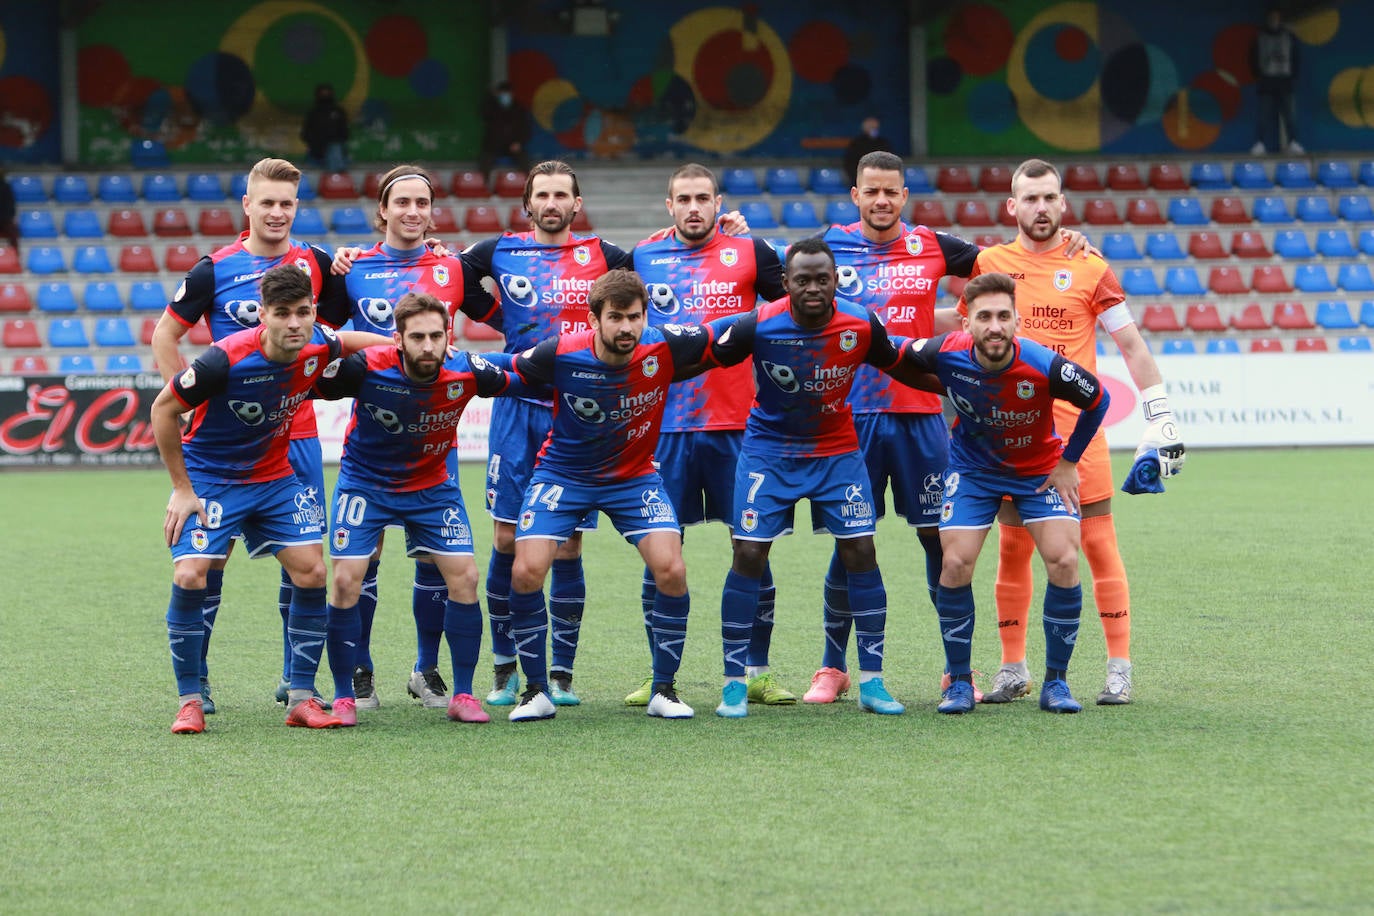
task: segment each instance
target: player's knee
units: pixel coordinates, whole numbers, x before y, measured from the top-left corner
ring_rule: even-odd
[[[325,588],[327,580],[326,570],[323,561],[313,563],[304,563],[287,570],[293,585],[300,588]]]
[[[1077,550],[1065,548],[1050,551],[1042,555],[1048,580],[1055,585],[1063,587],[1070,587],[1078,583],[1079,569]]]
[[[686,570],[685,563],[682,559],[678,558],[654,570],[655,587],[658,591],[670,596],[679,596],[685,594],[687,590]]]
[[[582,553],[582,538],[580,532],[576,532],[560,544],[555,555],[555,559],[560,560],[579,559]]]
[[[444,571],[444,579],[451,598],[462,603],[471,603],[476,601],[476,593],[478,581],[478,572],[475,563],[467,563],[456,569],[448,569]]]
[[[940,578],[940,584],[949,587],[961,587],[972,582],[977,555],[968,556],[956,551],[946,548],[942,557],[942,566]]]
[[[733,569],[739,574],[753,578],[761,578],[765,567],[767,554],[766,545],[759,542],[745,541],[736,541],[734,545],[733,558]]]
[[[867,572],[877,567],[876,552],[872,538],[864,537],[862,538],[843,539],[837,541],[837,551],[842,564],[847,571],[854,572]]]
[[[352,569],[346,568],[344,564],[336,564],[333,570],[332,593],[334,604],[339,607],[350,607],[359,601],[361,589],[361,577]]]
[[[197,590],[206,588],[207,582],[206,569],[182,564],[174,567],[173,584],[184,590]]]
[[[511,554],[515,553],[515,528],[507,523],[496,522],[494,526],[493,535],[493,547],[497,552]]]

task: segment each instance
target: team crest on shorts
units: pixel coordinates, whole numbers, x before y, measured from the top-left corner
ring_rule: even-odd
[[[1054,276],[1053,282],[1056,289],[1062,292],[1070,288],[1072,281],[1072,276],[1070,271],[1066,269],[1057,270]]]
[[[527,530],[531,527],[534,521],[535,513],[531,510],[526,510],[521,515],[519,523],[519,527],[522,531]]]
[[[947,522],[953,517],[953,505],[951,501],[945,501],[942,505],[940,519],[943,522]]]
[[[332,543],[335,550],[341,550],[347,547],[350,539],[350,532],[345,528],[340,527],[335,530],[333,534]]]
[[[432,269],[432,276],[436,284],[440,286],[444,286],[448,285],[449,279],[449,271],[447,266],[443,265],[435,265]]]
[[[657,374],[659,367],[658,361],[656,356],[647,356],[642,363],[642,370],[645,377],[651,378]]]
[[[303,258],[296,258],[295,265],[309,276],[311,273],[311,269],[309,259],[301,257]]]
[[[454,400],[461,398],[464,392],[464,386],[462,382],[451,382],[447,388],[447,395],[449,399]]]
[[[1033,383],[1028,380],[1023,380],[1017,383],[1016,393],[1018,397],[1025,400],[1033,398],[1035,394],[1035,389]]]
[[[853,330],[844,330],[839,337],[839,343],[841,350],[848,352],[857,346],[858,339],[857,332]]]
[[[314,374],[315,371],[318,366],[318,357],[312,356],[305,361],[304,366],[304,374],[308,377]]]
[[[919,256],[923,250],[923,239],[918,235],[913,233],[906,236],[905,241],[906,250],[910,256]]]
[[[493,509],[496,497],[496,491],[493,487],[486,490],[486,508],[489,510]]]
[[[590,252],[588,246],[579,246],[574,249],[573,254],[574,261],[581,266],[586,266],[590,261]]]
[[[196,529],[191,532],[191,546],[197,551],[204,551],[208,546],[208,535],[204,530]]]
[[[758,522],[758,514],[756,510],[751,508],[743,511],[740,518],[741,528],[746,532],[752,532],[757,528]]]
[[[723,248],[719,254],[719,259],[721,264],[726,267],[734,267],[738,261],[738,253],[736,248]]]

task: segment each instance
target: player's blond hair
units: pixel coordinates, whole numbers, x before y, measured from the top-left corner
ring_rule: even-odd
[[[301,171],[287,160],[276,158],[265,158],[258,161],[249,171],[247,182],[250,189],[258,180],[281,181],[287,182],[298,186],[301,178]]]

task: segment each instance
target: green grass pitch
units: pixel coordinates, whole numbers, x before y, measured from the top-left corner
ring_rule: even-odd
[[[159,534],[168,485],[163,471],[0,473],[0,813],[0,912],[808,912],[1368,912],[1374,905],[1374,789],[1368,773],[1374,742],[1363,684],[1374,660],[1369,527],[1371,449],[1198,451],[1165,496],[1117,497],[1115,515],[1133,589],[1135,704],[1117,709],[1090,705],[1103,680],[1105,649],[1089,596],[1069,682],[1087,706],[1081,716],[1047,716],[1029,699],[948,719],[935,713],[942,656],[914,534],[891,518],[880,527],[878,553],[889,595],[886,684],[909,708],[901,718],[861,714],[852,696],[831,707],[752,708],[745,721],[719,720],[719,595],[729,555],[723,526],[690,529],[685,547],[694,605],[679,691],[699,714],[689,722],[653,721],[620,702],[648,671],[635,552],[608,529],[587,539],[588,600],[576,683],[585,703],[545,723],[460,726],[406,698],[403,685],[414,651],[406,562],[397,535],[388,540],[374,644],[381,709],[362,713],[360,728],[322,733],[286,728],[270,697],[280,663],[275,563],[234,558],[210,660],[220,710],[201,737],[169,735],[175,702],[163,622],[171,567]],[[820,585],[831,542],[803,532],[774,546],[779,598],[772,667],[799,694],[820,660]],[[993,673],[999,661],[991,593],[995,546],[991,539],[977,576],[976,668]],[[483,571],[491,533],[481,510],[473,513]],[[469,504],[480,506],[480,467],[465,470]],[[1030,654],[1036,682],[1043,643],[1032,624]],[[483,654],[478,691],[489,686],[489,657]]]

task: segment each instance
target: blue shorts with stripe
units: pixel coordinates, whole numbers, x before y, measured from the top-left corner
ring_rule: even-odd
[[[599,510],[605,513],[617,530],[633,545],[646,534],[663,529],[677,533],[680,529],[676,513],[664,492],[662,480],[656,472],[623,482],[587,484],[535,470],[516,527],[516,540],[531,538],[566,540],[578,528],[580,519]]]
[[[990,529],[1005,496],[1010,498],[1025,524],[1052,519],[1067,519],[1077,522],[1080,516],[1065,505],[1057,492],[1052,488],[1042,492],[1035,492],[1046,480],[1047,475],[1021,477],[978,470],[959,470],[951,468],[945,476],[944,497],[939,525],[940,529]]]
[[[661,434],[655,450],[655,457],[665,490],[683,527],[710,521],[732,522],[735,469],[743,438],[743,430],[704,431],[670,432]]]
[[[494,398],[491,412],[485,500],[487,510],[495,521],[515,524],[521,514],[526,492],[532,479],[538,454],[549,433],[552,422],[552,409],[543,405],[512,397]],[[577,530],[594,530],[596,526],[595,512],[578,521]]]
[[[886,492],[890,484],[894,511],[911,525],[918,527],[938,525],[942,503],[943,479],[949,456],[949,432],[941,414],[897,413],[864,413],[854,415],[855,427],[868,471],[877,518],[882,519],[886,513]]]
[[[187,520],[180,539],[170,547],[174,561],[187,557],[222,558],[227,556],[231,539],[241,534],[251,558],[274,554],[282,548],[318,544],[323,531],[325,511],[315,492],[302,485],[294,475],[263,483],[225,484],[192,478],[192,484],[204,507],[206,522],[203,526],[195,516]]]
[[[459,487],[451,480],[427,489],[407,492],[394,492],[372,487],[360,486],[341,478],[336,488],[331,509],[330,551],[333,558],[365,558],[372,555],[386,527],[401,528],[405,531],[407,556],[472,556],[474,551],[471,527]]]
[[[736,471],[733,537],[741,540],[772,541],[792,532],[795,503],[802,498],[810,499],[815,532],[827,531],[837,538],[872,536],[876,521],[866,470],[861,453],[857,450],[836,456],[792,458],[751,454],[746,448],[740,456]]]

